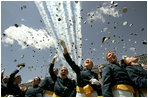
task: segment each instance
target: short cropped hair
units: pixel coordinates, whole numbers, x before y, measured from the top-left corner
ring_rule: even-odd
[[[123,61],[124,59],[124,64],[129,65],[132,63],[130,62],[129,62],[125,59],[128,57],[124,57]]]
[[[110,53],[114,53],[111,51],[107,51],[105,56],[106,58],[106,60],[108,60],[107,55]]]
[[[21,77],[21,75],[17,75],[16,74],[15,79],[19,77]]]
[[[41,78],[38,76],[37,76],[33,79],[38,78],[39,81],[41,81]]]

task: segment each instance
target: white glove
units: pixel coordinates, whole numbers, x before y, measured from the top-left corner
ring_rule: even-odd
[[[5,68],[0,72],[4,73],[5,72]]]
[[[18,70],[20,70],[24,67],[22,66],[20,66],[19,65]]]
[[[53,58],[57,59],[59,56],[57,53]]]
[[[100,85],[99,81],[96,79],[92,79],[90,80],[91,84]]]

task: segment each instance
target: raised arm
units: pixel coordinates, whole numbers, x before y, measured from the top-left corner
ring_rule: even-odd
[[[3,78],[4,77],[4,73],[5,69],[4,68],[1,72],[1,82]]]
[[[67,48],[65,44],[64,40],[60,40],[60,43],[64,50],[64,54],[67,54],[68,53]]]
[[[50,63],[49,72],[51,77],[54,82],[57,80],[57,76],[54,72],[53,69],[55,61],[56,58],[53,58],[52,61],[51,65]]]
[[[67,62],[76,73],[79,73],[80,71],[80,67],[77,65],[75,63],[71,58],[72,57],[70,57],[68,52],[64,41],[62,40],[60,40],[60,43],[64,50],[64,56]]]
[[[19,69],[13,70],[15,71],[11,73],[7,84],[8,90],[10,88],[11,90],[11,87],[13,84],[15,76],[24,66],[21,65],[17,68]]]

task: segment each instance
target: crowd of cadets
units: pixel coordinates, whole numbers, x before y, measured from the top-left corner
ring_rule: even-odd
[[[60,76],[56,76],[58,75],[58,69],[54,67],[54,62],[55,64],[56,57],[53,58],[50,65],[49,66],[49,72],[51,77],[46,77],[41,83],[41,81],[40,77],[35,77],[33,80],[32,86],[27,87],[29,88],[24,88],[19,86],[22,80],[20,75],[15,75],[25,66],[24,64],[20,64],[17,69],[8,76],[3,77],[4,71],[2,72],[1,77],[1,96],[10,97],[8,96],[21,97],[73,97],[99,97],[97,96],[104,97],[132,97],[136,96],[145,97],[147,96],[147,69],[143,68],[138,62],[138,59],[132,56],[133,57],[126,57],[122,58],[121,63],[122,64],[119,64],[116,56],[113,52],[109,51],[107,51],[106,56],[106,60],[108,61],[108,65],[103,67],[101,73],[97,74],[95,73],[91,70],[93,66],[94,65],[92,60],[90,59],[86,59],[83,64],[83,66],[77,65],[71,58],[68,52],[64,41],[60,39],[60,43],[63,48],[64,52],[63,56],[64,55],[65,59],[69,65],[74,71],[76,74],[76,80],[69,79],[67,76],[68,75],[68,71],[67,67],[63,66],[60,71]]]

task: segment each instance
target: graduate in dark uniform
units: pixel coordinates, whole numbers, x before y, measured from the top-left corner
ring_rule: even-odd
[[[20,75],[16,75],[18,76],[15,75],[26,65],[23,63],[22,63],[17,66],[19,66],[17,70],[16,70],[12,73],[10,75],[7,85],[7,96],[11,95],[15,97],[24,97],[25,96],[25,92],[26,88],[20,88],[19,85],[21,83],[22,79]]]
[[[1,86],[1,96],[5,96],[7,93],[7,88],[8,78],[9,80],[8,76],[6,76],[2,79]]]
[[[97,91],[98,91],[98,87],[100,87],[101,86],[98,79],[98,75],[95,73],[91,71],[92,67],[93,67],[93,63],[91,59],[87,59],[84,61],[83,68],[81,65],[81,67],[77,65],[76,65],[74,61],[72,61],[71,57],[70,57],[68,52],[64,41],[62,40],[60,40],[60,44],[61,44],[64,50],[64,56],[66,60],[71,67],[75,72],[77,76],[77,85],[76,89],[77,91],[76,97],[96,97],[98,96]]]
[[[25,97],[42,97],[43,96],[43,92],[41,91],[39,91],[39,85],[41,81],[40,77],[35,77],[33,81],[33,82],[32,86],[28,87],[26,92]]]
[[[45,77],[45,79],[41,82],[40,87],[41,90],[43,90],[43,97],[52,97],[52,96],[54,92],[54,86],[55,82],[53,81],[51,77]],[[58,75],[58,69],[57,68],[53,68],[53,73],[54,71],[55,75]]]
[[[3,74],[4,76],[4,71],[6,70],[2,70],[1,77],[1,96],[4,97],[7,93],[7,84],[9,77],[7,76],[4,77]]]
[[[63,66],[60,71],[60,77],[57,76],[53,71],[54,64],[55,60],[55,58],[53,58],[52,63],[50,65],[50,69],[49,70],[52,80],[55,82],[54,89],[53,97],[74,97],[76,92],[75,88],[76,86],[75,81],[70,79],[67,77],[68,73],[68,71],[67,67],[65,67]]]
[[[107,51],[106,56],[106,60],[107,60],[109,64],[105,66],[102,70],[102,92],[104,97],[133,97],[135,92],[134,90],[134,86],[133,83],[129,77],[127,71],[126,73],[126,69],[124,68],[118,63],[116,55],[112,52],[111,51]]]
[[[137,58],[133,56],[129,57],[125,57],[124,59],[124,63],[126,64],[126,70],[130,78],[134,83],[139,91],[140,98],[141,97],[147,97],[147,71],[141,66],[142,65],[138,63],[138,58]]]

